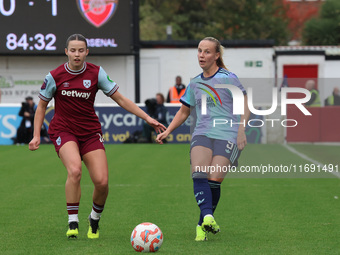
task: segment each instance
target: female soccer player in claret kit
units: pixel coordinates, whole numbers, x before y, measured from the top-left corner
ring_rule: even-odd
[[[196,124],[192,133],[190,153],[191,167],[193,182],[194,194],[198,205],[200,209],[200,215],[198,224],[196,228],[196,241],[203,241],[207,240],[207,232],[218,233],[220,229],[215,220],[213,214],[219,201],[220,195],[220,186],[227,172],[228,167],[237,166],[240,154],[246,145],[245,127],[250,115],[250,112],[247,105],[247,99],[246,92],[235,74],[227,70],[222,60],[223,48],[218,40],[212,37],[206,37],[198,44],[198,60],[203,72],[191,80],[184,94],[180,100],[182,105],[169,126],[166,131],[158,135],[156,141],[160,143],[175,129],[179,126],[193,113],[196,120]],[[221,84],[226,84],[235,86],[243,92],[245,110],[243,115],[233,115],[233,97],[230,91],[225,88],[221,88]],[[222,123],[215,120],[224,120],[223,125],[215,123]]]
[[[55,112],[50,124],[48,132],[58,155],[67,170],[67,178],[65,186],[69,228],[66,234],[69,238],[78,236],[78,212],[81,195],[80,183],[82,172],[82,161],[84,162],[88,170],[94,186],[92,210],[88,218],[89,222],[88,238],[94,239],[99,237],[98,225],[108,194],[108,167],[100,123],[94,109],[94,103],[96,94],[99,88],[119,105],[128,111],[143,119],[159,133],[165,130],[164,126],[149,116],[135,104],[118,92],[118,85],[110,79],[102,67],[84,61],[89,52],[86,39],[83,35],[73,34],[67,39],[65,52],[68,57],[68,62],[59,66],[47,75],[41,88],[39,96],[40,100],[35,114],[34,127],[34,136],[29,145],[30,150],[38,150],[40,142],[40,130],[43,123],[47,106],[50,100],[54,97],[55,101]]]

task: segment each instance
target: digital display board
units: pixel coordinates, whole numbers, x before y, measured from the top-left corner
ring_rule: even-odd
[[[87,39],[91,55],[99,55],[132,54],[133,50],[132,1],[128,0],[0,0],[0,55],[63,55],[67,38],[72,34],[79,33],[84,35]]]

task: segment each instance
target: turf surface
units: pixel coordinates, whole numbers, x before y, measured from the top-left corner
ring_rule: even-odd
[[[38,151],[30,152],[26,146],[0,146],[0,194],[1,198],[0,211],[0,254],[136,254],[130,244],[130,234],[137,224],[148,221],[157,224],[164,232],[164,242],[158,254],[340,254],[340,216],[340,180],[329,173],[297,174],[265,174],[233,173],[223,182],[221,200],[215,214],[216,220],[221,227],[221,233],[208,236],[209,241],[200,243],[194,241],[196,227],[199,212],[193,194],[189,168],[189,145],[154,145],[106,145],[110,172],[110,192],[100,224],[100,240],[87,240],[87,218],[92,206],[91,196],[93,187],[86,168],[83,168],[82,191],[79,214],[80,222],[80,235],[77,240],[67,240],[65,233],[67,229],[67,217],[64,190],[66,171],[50,145],[42,145]],[[281,145],[253,145],[249,144],[242,154],[239,165],[297,165],[310,163],[293,154]],[[293,145],[295,149],[323,163],[339,164],[340,146]]]

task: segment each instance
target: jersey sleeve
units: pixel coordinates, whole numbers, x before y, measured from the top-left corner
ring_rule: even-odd
[[[49,102],[53,97],[56,91],[56,82],[50,72],[45,78],[44,82],[41,87],[39,95],[39,98],[47,102]]]
[[[231,79],[233,85],[237,86],[242,91],[245,96],[247,93],[245,89],[238,78],[236,74],[232,73],[229,78],[230,79]]]
[[[180,98],[180,102],[184,105],[188,107],[196,106],[195,105],[194,95],[192,95],[192,92],[190,84],[189,84],[186,89],[184,95]]]
[[[98,75],[98,88],[102,90],[106,96],[107,95],[109,97],[115,93],[118,89],[119,88],[117,84],[113,81],[110,78],[102,67],[100,67]]]

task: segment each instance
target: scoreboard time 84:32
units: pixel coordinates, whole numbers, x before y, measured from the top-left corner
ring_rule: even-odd
[[[0,0],[0,55],[63,55],[66,41],[69,35],[76,33],[83,34],[87,39],[91,55],[119,55],[132,54],[133,48],[133,41],[132,10],[131,1],[123,0],[25,0]]]

